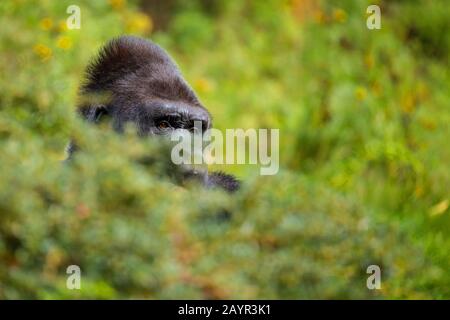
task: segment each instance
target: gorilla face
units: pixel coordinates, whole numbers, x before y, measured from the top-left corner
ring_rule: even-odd
[[[211,127],[211,116],[184,79],[175,63],[162,48],[147,40],[129,36],[125,36],[110,41],[100,52],[98,56],[87,68],[85,81],[81,87],[81,101],[78,107],[79,114],[90,122],[98,122],[110,116],[112,125],[115,131],[122,132],[125,124],[130,122],[136,125],[139,136],[158,135],[169,135],[174,129],[186,129],[192,132],[199,131],[204,132]],[[219,186],[228,191],[236,191],[239,187],[239,182],[232,176],[219,172],[207,173],[202,173],[201,180],[207,187]],[[69,157],[76,148],[73,143],[69,147]],[[199,175],[195,170],[185,176],[194,176]]]

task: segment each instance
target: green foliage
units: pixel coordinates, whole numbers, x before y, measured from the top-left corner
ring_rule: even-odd
[[[382,9],[382,30],[370,31],[365,27],[367,1],[193,1],[188,4],[172,0],[168,28],[152,33],[152,11],[143,13],[136,2],[114,1],[83,1],[1,2],[0,55],[0,222],[0,298],[251,298],[450,298],[449,180],[449,128],[448,19],[445,15],[446,1],[378,1]],[[170,176],[176,169],[168,162],[168,145],[156,139],[144,140],[136,138],[132,127],[121,137],[106,128],[89,126],[74,115],[77,89],[89,58],[111,37],[130,32],[153,39],[169,51],[212,114],[217,128],[280,128],[280,172],[275,176],[260,177],[256,166],[227,166],[218,168],[234,173],[244,180],[243,190],[233,196],[194,185],[178,186]],[[80,5],[82,15],[81,30],[65,29],[66,7],[72,4]],[[66,268],[73,263],[82,269],[82,290],[66,289]],[[375,263],[382,269],[382,290],[368,290],[366,268]],[[71,162],[63,162],[65,145],[74,136],[82,149]]]

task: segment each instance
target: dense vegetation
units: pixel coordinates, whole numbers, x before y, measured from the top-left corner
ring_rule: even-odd
[[[0,297],[1,298],[433,298],[450,298],[450,222],[449,73],[450,24],[446,1],[277,1],[174,1],[141,3],[121,0],[99,1],[0,1]],[[260,176],[257,166],[226,166],[218,168],[235,174],[245,181],[242,190],[234,196],[192,185],[179,186],[166,176],[167,147],[157,141],[137,140],[131,127],[124,136],[113,135],[109,129],[85,124],[73,113],[84,66],[106,40],[122,34],[135,34],[150,38],[169,50],[213,116],[216,128],[280,128],[280,172],[274,176]],[[382,7],[382,30],[366,29],[366,7],[374,2]],[[66,268],[73,263],[82,269],[82,290],[66,289]],[[382,290],[368,290],[366,268],[372,264],[382,267]],[[66,8],[73,3],[81,7],[81,30],[66,29]],[[65,145],[74,136],[83,148],[71,163],[63,163]],[[149,154],[161,156],[161,162],[141,161]]]

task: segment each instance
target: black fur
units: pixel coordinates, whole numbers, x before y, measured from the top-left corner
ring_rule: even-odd
[[[226,190],[230,192],[233,192],[239,189],[240,185],[240,181],[235,178],[234,176],[221,172],[213,172],[209,174],[208,173],[208,178],[206,184],[209,187],[220,186]]]
[[[209,129],[211,125],[211,117],[206,108],[202,105],[192,89],[183,78],[176,64],[163,49],[151,42],[140,38],[129,36],[123,36],[109,42],[100,52],[98,56],[87,68],[85,81],[81,87],[81,101],[78,107],[79,114],[87,120],[95,123],[106,114],[112,118],[113,129],[121,133],[124,123],[131,122],[137,126],[139,135],[143,136],[168,134],[172,130],[180,128],[192,130],[194,121],[200,121],[203,130]],[[231,193],[239,188],[239,181],[232,176],[219,172],[207,173],[202,173],[201,181],[208,187],[220,186]],[[76,147],[72,142],[69,147],[69,157]],[[191,176],[198,173],[191,172]]]

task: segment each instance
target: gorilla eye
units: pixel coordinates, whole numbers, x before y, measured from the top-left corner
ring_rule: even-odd
[[[165,130],[171,127],[171,126],[168,121],[164,120],[162,120],[157,123],[157,128],[161,130]]]

